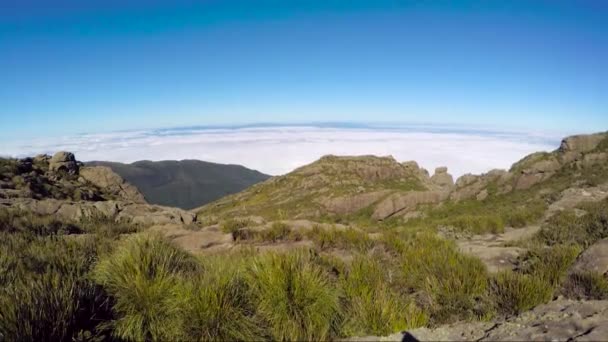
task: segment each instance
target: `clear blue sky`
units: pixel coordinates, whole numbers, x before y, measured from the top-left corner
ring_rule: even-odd
[[[0,0],[0,135],[7,137],[188,125],[231,124],[262,122],[350,121],[375,121],[447,123],[577,131],[608,130],[608,1],[356,1],[178,1],[64,1]]]

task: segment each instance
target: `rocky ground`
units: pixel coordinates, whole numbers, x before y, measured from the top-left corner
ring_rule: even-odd
[[[547,304],[541,305],[530,311],[514,317],[500,321],[490,322],[461,323],[433,328],[421,328],[384,337],[365,337],[354,339],[352,341],[604,341],[608,339],[608,301],[576,301],[559,299]]]

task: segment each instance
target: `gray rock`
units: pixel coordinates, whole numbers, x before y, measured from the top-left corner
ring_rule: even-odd
[[[372,218],[379,220],[385,219],[397,213],[405,215],[407,213],[415,210],[419,204],[429,204],[438,203],[446,198],[447,194],[439,191],[412,191],[412,192],[392,194],[378,204],[375,208]]]
[[[144,196],[139,191],[136,187],[128,183],[121,177],[110,169],[109,167],[101,166],[94,167],[83,167],[80,171],[80,177],[98,187],[105,192],[113,195],[120,199],[137,203],[146,203]]]
[[[52,171],[63,171],[68,172],[73,174],[77,174],[79,169],[79,165],[76,161],[74,154],[70,152],[60,151],[55,154],[49,161],[49,169]]]
[[[453,177],[446,171],[448,171],[447,167],[437,167],[434,174],[430,179],[432,183],[439,187],[440,189],[449,190],[453,188],[454,184]]]
[[[608,239],[604,239],[597,242],[591,246],[580,255],[575,262],[570,271],[573,272],[595,272],[600,274],[604,274],[608,273]]]

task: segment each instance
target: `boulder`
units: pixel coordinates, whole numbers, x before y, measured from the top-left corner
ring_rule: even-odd
[[[571,272],[595,272],[600,274],[604,274],[608,273],[608,239],[602,239],[594,244],[582,253],[577,259],[571,268]]]
[[[456,180],[455,186],[458,188],[462,188],[466,186],[470,185],[475,182],[481,177],[479,176],[468,173],[463,175]]]
[[[378,201],[388,194],[390,191],[378,191],[374,192],[353,195],[336,197],[321,201],[321,204],[330,212],[335,214],[342,215],[354,213],[369,206]]]
[[[49,170],[54,171],[64,171],[73,174],[77,174],[79,170],[79,165],[76,161],[74,154],[70,152],[60,151],[55,154],[49,161]]]
[[[81,168],[80,173],[81,178],[91,183],[101,189],[105,192],[115,196],[120,199],[136,203],[146,203],[144,196],[140,193],[136,187],[128,183],[121,177],[110,169],[109,167],[101,166],[97,166],[93,167],[85,167]]]
[[[447,167],[439,167],[435,169],[435,173],[434,174],[431,178],[431,182],[437,186],[442,189],[448,190],[451,189],[454,185],[453,177],[446,171],[448,171]]]
[[[404,214],[404,215],[411,211],[415,211],[419,204],[433,204],[438,203],[446,198],[446,193],[439,191],[414,191],[410,192],[393,194],[380,202],[375,208],[372,218],[379,220],[385,219],[397,213]]]
[[[604,139],[608,138],[608,135],[605,133],[596,133],[598,134],[583,135],[579,135],[568,137],[562,140],[559,150],[564,153],[569,152],[574,152],[583,153],[588,152],[596,148]]]

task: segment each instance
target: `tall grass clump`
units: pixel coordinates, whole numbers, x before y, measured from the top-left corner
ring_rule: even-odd
[[[427,295],[429,300],[428,304],[432,319],[437,322],[443,322],[461,319],[482,317],[487,314],[484,301],[487,288],[488,278],[487,271],[484,264],[477,258],[459,253],[452,241],[442,239],[432,234],[419,234],[409,242],[402,255],[403,269],[403,278],[407,287],[414,291],[422,291]]]
[[[134,235],[126,240],[115,252],[100,261],[94,270],[93,277],[95,281],[105,289],[113,299],[114,304],[112,309],[116,317],[111,323],[113,334],[116,338],[139,341],[146,340],[175,340],[180,335],[179,322],[180,309],[175,292],[176,285],[180,280],[182,275],[195,271],[198,267],[197,262],[186,252],[174,246],[158,235]]]
[[[576,245],[557,245],[550,247],[540,247],[530,250],[524,257],[521,267],[521,271],[534,277],[547,281],[553,288],[557,288],[564,280],[569,268],[581,251],[580,247]]]
[[[415,328],[426,324],[428,317],[408,298],[391,289],[387,277],[386,270],[379,261],[373,258],[358,256],[351,264],[346,273],[341,276],[340,283],[346,299],[345,313],[346,313],[342,331],[345,336],[386,335],[398,331]]]
[[[181,318],[185,340],[194,341],[248,341],[264,339],[264,332],[255,314],[255,307],[250,295],[250,290],[245,278],[243,266],[241,262],[227,264],[223,258],[204,262],[204,272],[179,284],[176,292],[179,297],[178,301],[182,307]]]
[[[338,248],[341,249],[349,249],[353,248],[362,252],[366,251],[374,246],[374,242],[366,233],[353,228],[339,229],[336,228],[326,229],[319,226],[314,226],[311,230],[306,233],[306,236],[322,249]]]
[[[89,271],[95,259],[96,249],[95,241],[90,239],[68,240],[60,236],[39,236],[23,233],[9,234],[3,232],[0,236],[0,327],[0,340],[17,341],[72,340],[83,333],[89,336],[103,336],[104,332],[99,326],[100,322],[111,317],[106,297],[101,290],[88,280]]]
[[[553,288],[551,284],[545,280],[531,275],[517,273],[512,271],[503,271],[493,276],[490,283],[490,289],[498,310],[502,313],[508,315],[515,315],[528,310],[540,304],[545,303],[551,300],[553,292]]]
[[[240,229],[246,228],[252,224],[252,221],[248,219],[229,219],[224,221],[220,224],[220,228],[222,232],[229,234],[234,234],[232,235],[236,238],[238,234]]]
[[[319,266],[313,262],[311,251],[299,250],[288,254],[276,254],[272,253],[260,256],[255,259],[248,272],[248,281],[252,290],[253,299],[257,307],[257,313],[267,326],[271,339],[276,340],[326,340],[335,335],[338,329],[338,325],[340,310],[337,290],[330,282],[328,274]]]
[[[595,272],[588,271],[590,272],[577,272],[569,275],[564,285],[564,293],[566,297],[576,299],[599,300],[603,300],[608,299],[608,280],[605,275]]]

